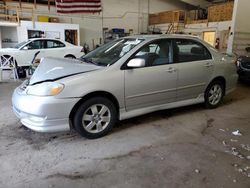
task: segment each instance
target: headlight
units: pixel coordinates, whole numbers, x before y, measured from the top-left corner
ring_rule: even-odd
[[[59,83],[53,82],[45,82],[43,83],[31,86],[30,85],[27,89],[27,93],[28,95],[43,96],[53,96],[58,94],[63,90],[64,86],[64,85]]]

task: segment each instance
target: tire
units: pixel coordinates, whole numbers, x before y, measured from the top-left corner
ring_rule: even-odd
[[[77,58],[73,55],[66,55],[65,58],[71,59],[75,59]]]
[[[212,109],[216,108],[222,103],[225,91],[225,87],[223,83],[220,81],[215,81],[211,83],[210,83],[206,90],[205,95],[205,104],[206,108]]]
[[[17,67],[17,72],[18,78],[26,78],[27,77],[25,69],[22,67]]]
[[[82,136],[90,139],[94,139],[102,137],[109,133],[113,127],[116,122],[117,118],[117,113],[116,109],[114,105],[111,101],[106,98],[102,97],[95,97],[89,99],[85,102],[80,105],[75,114],[73,120],[74,127],[77,132]]]

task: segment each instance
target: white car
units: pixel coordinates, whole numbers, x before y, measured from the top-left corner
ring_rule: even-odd
[[[10,64],[14,65],[14,64],[19,67],[26,67],[30,66],[32,60],[36,52],[40,51],[40,52],[37,57],[37,59],[39,59],[43,57],[72,58],[78,58],[85,54],[82,51],[82,47],[80,46],[76,46],[67,42],[55,39],[41,38],[36,38],[34,39],[29,39],[28,41],[22,42],[18,44],[12,48],[6,48],[0,49],[0,56],[1,64]]]

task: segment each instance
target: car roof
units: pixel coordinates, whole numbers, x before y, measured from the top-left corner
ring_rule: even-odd
[[[63,40],[51,38],[31,38],[28,40],[32,41],[37,40],[54,40],[61,41]]]
[[[187,39],[185,38],[194,39],[201,39],[197,36],[190,35],[184,34],[152,34],[150,35],[136,35],[125,37],[126,38],[134,38],[147,39],[149,40],[154,39],[169,38],[180,38]]]

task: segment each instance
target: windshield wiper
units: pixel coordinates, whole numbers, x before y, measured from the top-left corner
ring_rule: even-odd
[[[87,63],[96,64],[90,59],[84,58],[80,58],[81,60]]]
[[[86,58],[81,58],[81,60],[87,63],[93,64],[99,66],[98,63],[94,62],[93,60],[89,58],[90,59]]]
[[[89,63],[99,66],[105,66],[107,65],[100,63],[102,62],[94,62],[92,59],[88,58],[81,58],[81,60],[87,63]]]

